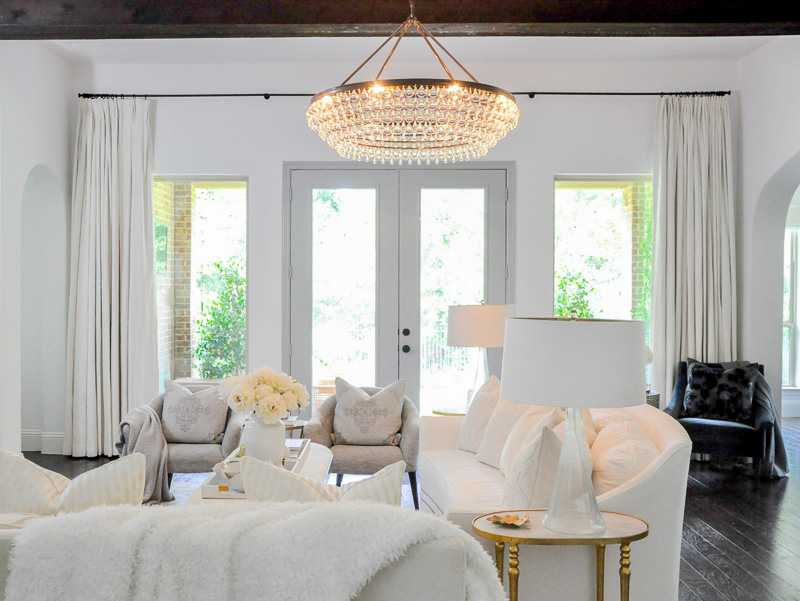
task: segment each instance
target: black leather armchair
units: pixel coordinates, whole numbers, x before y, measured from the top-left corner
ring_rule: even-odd
[[[742,423],[683,416],[683,405],[687,384],[687,362],[682,361],[679,365],[677,377],[671,401],[664,411],[670,414],[682,424],[693,443],[692,452],[732,458],[739,457],[752,457],[756,478],[760,475],[761,461],[766,458],[766,453],[773,436],[774,421],[768,410],[758,403],[754,403],[751,423]],[[759,370],[763,376],[764,366],[759,363]]]

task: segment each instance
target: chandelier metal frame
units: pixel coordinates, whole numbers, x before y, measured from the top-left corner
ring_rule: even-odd
[[[512,94],[498,87],[481,83],[458,61],[414,15],[414,0],[409,0],[410,16],[338,86],[320,92],[312,98],[307,114],[308,124],[343,157],[375,163],[414,162],[418,164],[461,161],[482,156],[518,124],[519,110]],[[447,75],[449,79],[380,79],[401,40],[412,26],[417,30]],[[349,83],[352,78],[391,41],[396,39],[374,80]],[[456,79],[436,49],[435,44],[468,76],[469,81]]]

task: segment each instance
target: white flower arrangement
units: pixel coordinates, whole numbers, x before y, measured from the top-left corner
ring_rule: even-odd
[[[285,373],[278,373],[267,367],[263,367],[249,374],[225,378],[220,384],[219,391],[220,396],[234,412],[252,413],[266,424],[273,424],[288,416],[290,412],[309,405],[309,396],[307,388]]]

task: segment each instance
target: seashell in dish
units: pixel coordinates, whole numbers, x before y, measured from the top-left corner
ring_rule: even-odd
[[[524,528],[529,527],[530,521],[529,514],[525,514],[521,516],[513,514],[503,514],[501,515],[493,515],[487,518],[487,521],[504,526],[511,527]]]

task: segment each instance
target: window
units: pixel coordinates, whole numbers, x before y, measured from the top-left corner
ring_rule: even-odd
[[[786,228],[784,243],[784,284],[783,307],[782,352],[782,387],[795,387],[797,383],[796,375],[797,369],[797,333],[796,312],[797,290],[798,240],[799,229],[795,227]]]
[[[159,177],[154,180],[153,194],[155,227],[155,263],[158,319],[158,343],[160,380],[192,377],[219,378],[244,372],[246,368],[246,249],[247,183],[243,181],[184,179]]]
[[[616,178],[602,179],[558,178],[555,183],[554,278],[554,316],[569,316],[574,309],[579,317],[641,320],[645,322],[646,337],[649,344],[649,332],[652,243],[652,180],[648,178]]]

